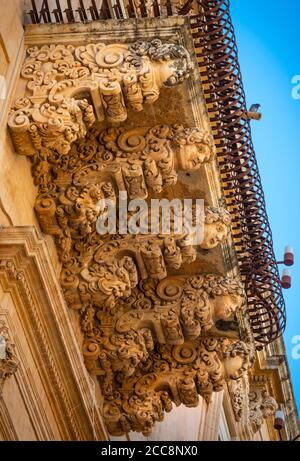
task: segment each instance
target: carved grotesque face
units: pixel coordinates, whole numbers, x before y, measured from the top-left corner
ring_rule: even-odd
[[[241,376],[242,372],[243,361],[242,357],[238,356],[233,357],[229,357],[223,360],[222,363],[223,371],[223,375],[225,379],[234,378],[238,378]]]
[[[215,222],[210,224],[206,223],[205,222],[204,229],[204,237],[203,241],[200,246],[204,249],[211,249],[215,247],[227,237],[229,230],[228,226],[225,224],[221,222]]]
[[[226,319],[230,318],[233,314],[241,308],[244,302],[243,297],[237,294],[226,294],[217,296],[212,300],[214,309],[213,314],[216,319]]]
[[[62,136],[57,136],[56,139],[51,142],[49,140],[48,145],[48,146],[55,149],[59,154],[63,155],[67,155],[71,149],[70,142],[69,142]]]
[[[166,61],[163,61],[159,62],[158,66],[159,72],[160,82],[166,86],[172,86],[177,84],[176,67],[174,61],[170,60]]]
[[[267,418],[274,415],[278,407],[278,405],[276,401],[273,397],[268,395],[265,393],[263,396],[263,400],[261,406],[261,408],[264,418]]]
[[[190,145],[186,146],[186,152],[185,169],[188,170],[198,170],[201,165],[210,160],[212,154],[210,149],[208,145],[202,144],[196,143],[198,144]]]
[[[196,143],[194,144],[184,144],[180,147],[178,159],[180,168],[185,171],[198,170],[200,166],[209,161],[212,156],[212,152],[209,146],[203,143]]]

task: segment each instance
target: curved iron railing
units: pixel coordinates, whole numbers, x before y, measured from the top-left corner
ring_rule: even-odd
[[[285,306],[278,269],[273,248],[272,235],[267,215],[264,195],[252,140],[250,122],[244,115],[247,111],[246,101],[239,64],[237,46],[229,9],[231,0],[198,0],[198,14],[189,13],[194,1],[187,0],[181,10],[176,12],[171,0],[165,0],[163,12],[161,8],[162,1],[154,0],[151,12],[147,10],[145,0],[140,0],[138,10],[131,0],[123,1],[117,0],[113,8],[107,0],[103,0],[101,9],[97,10],[95,0],[91,2],[91,7],[85,10],[83,2],[79,2],[81,6],[76,11],[80,20],[88,20],[88,9],[91,19],[128,18],[179,14],[184,15],[189,14],[196,55],[199,60],[199,68],[208,112],[213,128],[215,141],[218,149],[218,158],[226,200],[233,219],[233,234],[238,263],[246,287],[250,320],[256,343],[268,344],[281,335],[285,328],[286,321]],[[49,12],[48,2],[44,1],[39,13],[33,0],[32,1],[33,8],[29,14],[32,22],[52,22],[53,14],[55,22],[75,22],[75,13],[72,9],[72,2],[68,0],[68,9],[64,11],[66,20],[57,0],[57,9]]]
[[[264,195],[252,140],[250,122],[244,115],[247,111],[247,107],[238,58],[238,54],[234,31],[229,10],[231,0],[200,0],[199,5],[200,13],[191,17],[191,24],[196,53],[203,61],[199,63],[209,115],[216,128],[213,133],[218,147],[220,171],[224,182],[224,189],[229,208],[233,215],[233,228],[236,252],[242,276],[245,280],[251,324],[256,341],[267,345],[283,333],[286,323],[285,306],[280,279],[273,248],[272,234],[267,215]]]

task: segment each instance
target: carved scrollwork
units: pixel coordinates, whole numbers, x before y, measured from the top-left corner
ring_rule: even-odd
[[[131,290],[130,296],[122,295],[120,300],[115,302],[111,317],[108,320],[106,307],[93,299],[93,306],[96,310],[95,331],[89,333],[89,339],[94,335],[94,340],[98,345],[98,354],[94,355],[92,361],[89,353],[86,358],[87,368],[100,375],[103,370],[100,358],[104,350],[109,356],[113,370],[128,376],[132,375],[137,367],[148,358],[152,351],[155,343],[179,346],[193,341],[214,330],[217,319],[228,319],[244,308],[245,295],[241,285],[234,280],[211,275],[190,277],[166,278],[158,282],[148,280]],[[249,356],[249,350],[238,350],[232,351],[228,350],[228,357],[224,355],[227,373],[232,379],[236,379],[240,376],[230,375],[230,369],[231,355]],[[190,356],[186,345],[182,353],[184,358],[182,363],[188,363]],[[121,344],[126,344],[126,352],[120,363],[119,354]],[[179,349],[175,349],[179,363]],[[207,348],[215,346],[207,344]],[[219,306],[225,306],[222,311]],[[114,342],[117,337],[119,342]]]
[[[265,419],[275,415],[278,405],[276,401],[273,397],[268,394],[267,390],[262,388],[256,387],[252,385],[250,388],[249,399],[250,417],[250,421],[252,429],[255,434],[261,427]]]
[[[138,42],[131,44],[88,44],[83,46],[55,45],[28,48],[21,75],[27,81],[25,97],[15,102],[8,124],[16,149],[31,158],[34,181],[38,188],[35,209],[43,231],[53,236],[61,263],[60,283],[69,306],[79,312],[83,337],[83,355],[87,369],[98,378],[104,398],[103,413],[110,434],[120,435],[131,430],[149,434],[155,422],[163,420],[164,411],[171,411],[173,405],[197,406],[200,395],[209,402],[212,394],[222,389],[227,380],[241,380],[253,361],[252,341],[240,341],[241,334],[231,326],[237,324],[237,315],[244,315],[246,299],[242,284],[234,278],[213,274],[182,275],[179,269],[195,261],[198,253],[214,248],[227,238],[230,230],[230,215],[224,208],[205,207],[204,242],[195,242],[195,216],[191,227],[175,233],[176,211],[172,211],[170,232],[156,231],[130,235],[122,231],[120,213],[107,234],[99,232],[99,220],[107,218],[110,205],[117,212],[122,208],[121,197],[132,199],[150,199],[176,183],[178,172],[196,170],[213,159],[216,151],[212,135],[201,128],[188,128],[181,125],[159,125],[129,129],[111,124],[119,124],[127,118],[128,109],[139,111],[157,99],[162,86],[170,87],[185,81],[192,69],[188,53],[182,46],[164,43],[156,39],[149,42]],[[126,205],[128,227],[134,214]]]
[[[23,98],[16,101],[8,121],[12,138],[17,151],[22,155],[33,156],[36,149],[46,148],[55,149],[60,155],[67,155],[73,142],[84,137],[87,131],[94,123],[97,118],[100,122],[106,119],[109,123],[119,123],[127,119],[127,107],[137,111],[141,110],[144,103],[151,103],[157,100],[161,86],[172,86],[183,82],[190,74],[192,67],[188,52],[180,45],[163,43],[157,39],[150,42],[139,42],[131,45],[119,44],[108,45],[101,43],[75,47],[71,45],[44,45],[40,47],[35,46],[27,49],[27,55],[21,71],[21,77],[27,81],[26,93]]]
[[[177,405],[183,404],[189,407],[198,406],[199,394],[209,402],[213,391],[219,391],[224,386],[225,380],[229,378],[226,361],[231,360],[230,369],[230,374],[239,375],[252,364],[248,354],[247,358],[241,351],[248,347],[237,341],[221,338],[222,339],[206,338],[208,339],[185,343],[181,346],[164,345],[157,347],[146,361],[138,366],[133,376],[118,381],[117,377],[111,387],[116,391],[112,394],[106,394],[104,405],[104,416],[109,432],[116,436],[132,430],[142,431],[145,436],[151,432],[155,423],[162,420],[164,411],[170,411],[173,403]],[[237,355],[232,351],[240,351]]]
[[[17,370],[19,362],[16,355],[15,350],[15,345],[11,341],[8,334],[8,328],[4,322],[4,321],[0,320],[0,398],[1,396],[3,387],[5,380],[15,373]]]
[[[232,407],[236,421],[240,422],[244,414],[248,410],[249,406],[249,381],[247,373],[243,377],[236,380],[232,380],[228,382],[229,394],[230,394],[231,402]],[[247,422],[248,424],[248,419]]]

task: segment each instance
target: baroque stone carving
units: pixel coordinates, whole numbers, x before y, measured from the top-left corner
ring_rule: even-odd
[[[148,358],[156,342],[161,344],[180,345],[187,341],[193,341],[203,335],[216,330],[215,326],[220,319],[224,321],[235,318],[238,311],[242,313],[245,302],[245,295],[241,285],[234,280],[212,275],[200,276],[166,278],[158,283],[148,280],[139,283],[139,287],[131,291],[130,296],[123,296],[115,305],[110,317],[107,316],[107,311],[105,307],[94,304],[84,312],[84,316],[92,318],[92,322],[87,326],[85,318],[82,326],[85,332],[84,355],[87,367],[91,372],[100,375],[104,373],[102,356],[111,362],[112,371],[126,377],[133,375],[137,366]],[[225,332],[219,332],[219,335],[226,336]]]
[[[265,419],[275,415],[278,405],[276,401],[273,397],[268,394],[267,390],[262,388],[251,386],[250,389],[249,399],[250,417],[250,422],[254,433],[258,431],[261,427]]]
[[[128,108],[138,112],[143,109],[143,104],[152,103],[157,99],[162,86],[171,87],[184,81],[189,75],[192,69],[190,58],[184,47],[171,43],[163,43],[158,38],[149,42],[138,42],[131,44],[113,44],[109,45],[101,43],[75,47],[71,45],[44,45],[40,47],[35,46],[27,49],[27,55],[21,71],[21,76],[27,81],[26,92],[23,98],[16,101],[8,122],[11,134],[16,149],[21,155],[33,156],[37,149],[44,148],[54,149],[61,155],[66,155],[70,151],[71,145],[75,140],[84,138],[88,130],[96,120],[111,123],[118,123],[126,120]]]
[[[157,346],[155,350],[147,360],[139,366],[133,376],[126,378],[110,373],[109,363],[103,355],[103,362],[107,367],[105,373],[100,379],[103,384],[103,390],[105,398],[103,414],[110,433],[117,436],[130,431],[142,431],[144,435],[148,435],[157,421],[161,421],[165,412],[171,411],[173,402],[177,406],[183,403],[190,408],[198,405],[199,395],[209,402],[212,392],[222,390],[226,379],[238,379],[249,367],[253,358],[248,345],[242,342],[221,338],[208,337],[193,342],[189,341],[180,346],[164,345]]]
[[[184,159],[199,168],[194,156],[198,151],[200,163],[209,160],[214,152],[212,139],[210,135],[198,129],[188,129],[181,126],[158,126],[150,129],[127,131],[121,128],[101,131],[91,130],[83,143],[75,143],[68,155],[63,156],[48,149],[39,149],[32,159],[34,180],[39,187],[35,208],[43,231],[54,236],[56,241],[58,252],[63,265],[61,283],[67,300],[73,308],[80,310],[82,303],[93,302],[98,306],[103,304],[109,313],[113,311],[117,299],[130,294],[131,289],[136,286],[138,279],[137,270],[142,278],[152,277],[158,280],[166,277],[168,268],[178,269],[182,264],[192,262],[196,256],[196,251],[192,243],[191,235],[172,236],[139,236],[138,240],[128,236],[100,236],[96,231],[96,220],[105,212],[105,208],[101,208],[101,201],[109,200],[117,205],[117,198],[121,192],[127,192],[130,198],[143,198],[148,195],[148,187],[153,192],[158,193],[161,187],[174,182],[176,178],[175,168],[179,168],[183,153],[184,140],[192,149],[192,158],[187,151]],[[207,207],[204,236],[212,248],[227,235],[229,222],[228,213],[215,208]],[[221,232],[215,229],[221,227]]]
[[[1,397],[4,381],[12,375],[17,371],[19,361],[18,360],[15,351],[15,346],[9,338],[8,333],[8,328],[2,320],[0,320],[0,348],[1,352],[0,359],[0,395]]]
[[[72,177],[76,187],[98,182],[102,178],[107,180],[111,177],[112,186],[115,190],[115,194],[120,191],[127,192],[129,199],[145,198],[151,193],[160,193],[163,188],[176,183],[178,169],[189,170],[197,169],[206,162],[212,160],[215,154],[215,149],[212,136],[204,130],[193,128],[185,128],[180,125],[161,125],[150,128],[144,128],[128,130],[121,128],[109,128],[105,130],[94,128],[90,130],[84,140],[74,144],[68,155],[59,151],[57,138],[52,148],[45,149],[40,146],[32,157],[34,180],[44,191],[50,188],[52,179],[59,186],[69,185]],[[112,198],[108,194],[105,198]],[[220,217],[224,222],[224,216]]]
[[[249,407],[249,395],[250,389],[249,382],[249,378],[247,374],[243,374],[245,375],[237,380],[233,380],[228,382],[228,387],[231,400],[231,403],[235,418],[237,422],[241,421],[242,417]],[[249,421],[248,414],[246,415],[247,421]]]
[[[240,380],[253,362],[252,341],[239,331],[238,315],[245,316],[246,297],[242,284],[233,278],[214,274],[176,275],[181,267],[194,261],[198,251],[213,249],[227,238],[230,228],[230,215],[224,208],[205,207],[204,239],[195,246],[195,215],[190,229],[175,233],[175,220],[177,211],[173,211],[172,231],[130,235],[123,231],[120,215],[110,233],[100,235],[97,226],[100,218],[106,218],[110,204],[120,212],[124,196],[129,199],[150,199],[176,183],[178,172],[197,170],[215,156],[215,147],[211,134],[200,128],[187,128],[181,125],[159,125],[128,130],[121,126],[107,126],[125,121],[128,109],[140,111],[144,104],[156,101],[162,86],[173,86],[187,78],[191,70],[189,56],[183,47],[155,40],[127,45],[90,44],[83,46],[48,45],[30,48],[21,75],[27,82],[25,97],[16,102],[8,123],[15,146],[19,153],[30,157],[33,175],[38,191],[35,208],[42,230],[54,237],[61,264],[60,283],[69,306],[79,311],[83,336],[83,355],[87,369],[98,378],[104,398],[103,413],[109,432],[117,436],[132,430],[148,434],[156,421],[160,421],[165,411],[170,411],[173,405],[196,406],[200,395],[209,402],[212,392],[221,390],[227,380]],[[126,206],[126,223],[133,219]]]

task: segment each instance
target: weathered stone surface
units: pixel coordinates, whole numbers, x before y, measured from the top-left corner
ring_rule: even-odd
[[[76,39],[71,37],[74,26],[46,27],[50,45],[45,45],[45,36],[32,34],[27,37],[28,49],[17,91],[18,98],[10,115],[8,123],[13,142],[19,153],[30,157],[34,182],[37,187],[35,209],[42,230],[54,238],[61,265],[60,283],[69,306],[79,313],[83,343],[83,355],[88,371],[97,377],[103,394],[97,398],[110,432],[116,436],[133,430],[149,434],[153,427],[174,404],[195,407],[201,395],[209,402],[213,393],[224,389],[227,381],[242,379],[253,362],[254,354],[251,334],[244,334],[240,326],[247,321],[245,295],[233,262],[230,246],[230,216],[223,206],[218,174],[215,164],[215,149],[195,72],[192,80],[191,50],[186,33],[181,31],[185,19],[161,20],[166,29],[145,37],[141,22],[124,26],[131,38],[127,43],[118,32],[111,43],[102,39],[108,26],[78,25]],[[119,230],[113,235],[99,235],[96,228],[97,219],[103,215],[102,202],[109,199],[118,206],[120,193],[126,193],[129,199],[176,198],[205,199],[204,241],[194,245],[192,231],[178,235],[172,230],[168,234],[124,235]],[[57,29],[64,33],[63,41],[53,40]],[[90,30],[88,41],[85,34]]]

